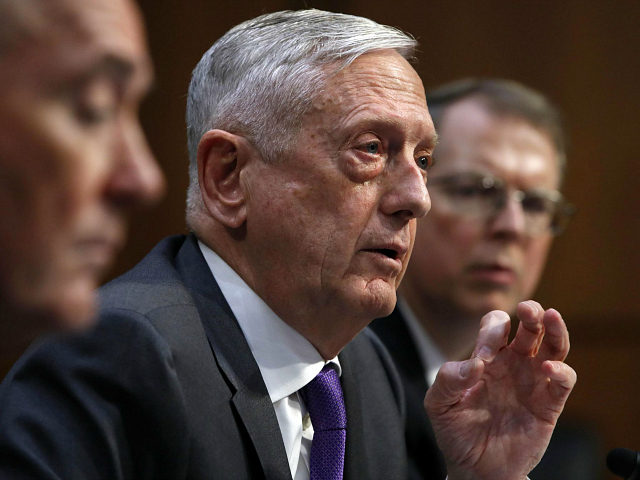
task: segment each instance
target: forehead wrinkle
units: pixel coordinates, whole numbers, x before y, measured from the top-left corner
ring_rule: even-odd
[[[377,85],[373,86],[369,84],[363,86],[356,84],[349,86],[331,99],[329,107],[335,106],[337,112],[341,112],[339,124],[360,123],[386,123],[400,128],[407,123],[409,117],[417,116],[425,119],[429,118],[426,103],[423,98],[404,88],[396,83],[392,88]],[[402,104],[401,110],[397,107]]]
[[[373,53],[364,55],[348,67],[330,76],[324,88],[313,101],[304,123],[309,127],[322,130],[335,139],[341,138],[356,130],[386,128],[402,132],[404,142],[415,143],[421,148],[433,149],[437,138],[428,111],[423,85],[415,70],[400,55]],[[394,62],[383,61],[385,57],[395,56]],[[380,60],[372,55],[379,55]]]
[[[383,99],[390,102],[399,101],[418,104],[426,109],[426,97],[421,83],[417,77],[413,78],[409,76],[400,74],[398,67],[394,65],[394,69],[399,73],[382,72],[366,69],[347,71],[328,88],[337,87],[339,97],[351,98],[358,97],[371,97],[377,100]]]

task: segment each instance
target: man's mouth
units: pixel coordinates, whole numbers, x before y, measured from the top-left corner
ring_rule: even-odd
[[[408,249],[403,244],[395,242],[384,242],[370,248],[365,248],[360,251],[369,255],[370,255],[381,274],[393,276],[400,274],[404,267],[404,262]]]
[[[474,279],[484,282],[504,286],[510,286],[516,281],[517,276],[514,270],[507,266],[494,263],[488,263],[486,264],[476,264],[471,266],[468,271]]]
[[[76,245],[76,253],[79,257],[81,262],[85,267],[95,271],[98,275],[111,266],[117,254],[122,249],[124,237],[121,235],[113,233],[108,235],[104,234],[96,234],[84,237]]]
[[[399,260],[400,256],[399,252],[394,249],[390,248],[375,248],[373,249],[365,249],[364,251],[381,254],[391,259],[395,260]]]

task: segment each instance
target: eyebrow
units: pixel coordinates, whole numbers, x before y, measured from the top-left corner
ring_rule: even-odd
[[[140,80],[135,82],[137,87],[136,90],[146,90],[150,88],[152,84],[153,75],[151,73],[151,66],[147,69],[138,67],[132,62],[119,56],[111,54],[105,54],[97,59],[88,69],[80,74],[73,83],[79,85],[89,82],[97,78],[105,76],[112,79],[121,86],[125,85],[139,73]]]
[[[439,136],[436,131],[434,134],[433,134],[428,142],[431,149],[434,149],[437,145],[439,142]]]

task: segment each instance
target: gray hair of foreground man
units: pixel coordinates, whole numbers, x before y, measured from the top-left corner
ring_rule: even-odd
[[[440,126],[446,109],[453,104],[465,99],[476,99],[482,103],[490,113],[499,116],[512,116],[523,120],[546,133],[552,142],[558,155],[558,165],[562,176],[565,171],[567,142],[560,113],[550,101],[540,93],[514,81],[501,79],[481,79],[469,78],[450,83],[443,86],[427,92],[427,102],[432,119],[437,130]]]
[[[308,111],[314,99],[322,90],[329,76],[347,66],[360,56],[369,52],[388,49],[396,51],[408,60],[412,60],[417,43],[413,38],[398,30],[361,17],[310,9],[297,11],[284,11],[263,15],[240,24],[230,30],[205,53],[193,72],[188,94],[186,119],[190,162],[189,170],[190,182],[187,197],[187,223],[202,205],[198,182],[197,153],[200,138],[210,129],[220,129],[245,136],[258,150],[265,161],[274,161],[285,155],[295,138],[304,116]]]

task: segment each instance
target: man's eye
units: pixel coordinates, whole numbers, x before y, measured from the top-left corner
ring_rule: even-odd
[[[431,155],[421,155],[416,159],[416,163],[418,167],[424,170],[425,170],[429,169],[432,165],[433,164],[433,160]]]
[[[380,142],[376,141],[370,141],[372,142],[368,142],[363,145],[363,148],[366,153],[373,154],[378,154],[380,151]]]
[[[76,106],[76,115],[79,121],[82,123],[90,126],[99,124],[110,119],[114,113],[115,108],[108,106],[81,105]]]
[[[74,96],[72,97],[74,112],[79,122],[87,127],[96,126],[111,120],[117,113],[119,102],[118,90],[110,80],[100,77],[89,82],[73,92]]]
[[[522,206],[524,210],[530,213],[548,213],[552,211],[553,207],[552,203],[545,198],[539,195],[529,194],[522,201]]]
[[[457,185],[452,185],[448,190],[450,195],[465,198],[473,198],[486,196],[490,196],[490,189],[484,189],[481,185],[471,184],[461,184]]]

